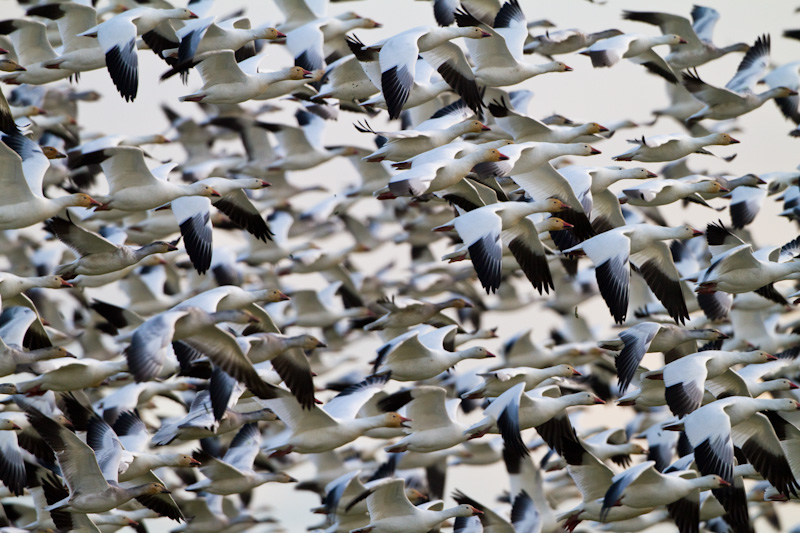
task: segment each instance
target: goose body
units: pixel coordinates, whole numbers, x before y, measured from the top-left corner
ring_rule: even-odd
[[[692,153],[708,153],[703,147],[710,145],[727,145],[739,143],[739,141],[724,133],[714,133],[701,137],[692,138],[683,134],[676,134],[662,135],[629,141],[638,146],[625,153],[615,157],[615,161],[622,161],[661,162],[677,160]]]

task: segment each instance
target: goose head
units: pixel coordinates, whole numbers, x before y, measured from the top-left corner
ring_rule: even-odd
[[[480,28],[475,26],[470,27],[466,27],[452,28],[452,31],[459,37],[474,39],[480,39],[490,37],[493,35],[485,31]]]
[[[199,15],[197,15],[190,10],[186,8],[176,8],[174,9],[169,9],[163,10],[162,15],[167,18],[181,20],[197,19]]]
[[[66,158],[67,156],[51,146],[42,146],[41,148],[42,152],[49,160],[56,159]]]
[[[455,517],[467,517],[479,515],[483,514],[483,512],[469,504],[462,504],[454,508],[453,507],[451,514]]]
[[[575,369],[572,365],[565,364],[553,366],[554,376],[563,377],[579,377],[583,375]]]
[[[211,186],[199,183],[196,183],[191,186],[199,196],[210,197],[221,197],[222,195]]]
[[[12,431],[22,429],[15,423],[9,419],[0,419],[0,431]]]
[[[465,358],[474,359],[494,358],[497,356],[482,347],[472,347],[459,352],[460,358],[465,359]]]
[[[701,185],[700,190],[703,192],[715,194],[716,193],[725,193],[730,192],[729,189],[725,188],[721,183],[715,180],[704,182]]]
[[[141,486],[142,495],[170,494],[172,493],[161,483],[153,482],[155,483],[149,483]]]
[[[202,463],[190,456],[185,454],[180,454],[176,456],[175,466],[180,467],[199,467]]]
[[[254,33],[256,39],[260,39],[273,40],[286,37],[287,36],[273,27],[261,27],[256,29]]]
[[[9,59],[0,59],[0,71],[8,72],[23,71],[28,70],[22,66],[15,61]]]
[[[536,233],[543,233],[547,231],[559,231],[575,227],[573,225],[566,221],[557,217],[551,217],[536,223]]]
[[[54,275],[52,276],[45,276],[39,279],[38,286],[42,288],[66,288],[73,287],[73,284],[67,281],[61,276]]]
[[[670,228],[670,233],[672,234],[672,238],[682,240],[687,240],[696,237],[704,235],[704,232],[695,229],[688,225],[684,225],[673,228]]]
[[[683,44],[687,44],[687,41],[678,35],[676,34],[668,34],[657,37],[655,40],[657,44],[665,44],[672,45]]]
[[[731,485],[728,481],[717,475],[708,475],[694,479],[694,485],[699,488],[706,489],[718,489],[722,487],[727,487]]]
[[[146,251],[151,254],[156,253],[165,253],[178,250],[178,247],[170,243],[163,241],[156,241],[141,248]]]
[[[483,161],[488,162],[494,162],[505,161],[509,160],[509,157],[500,152],[498,149],[490,149],[484,153]]]
[[[603,153],[592,146],[586,143],[571,143],[566,146],[566,151],[565,155],[588,156],[595,155]]]
[[[285,76],[284,80],[297,80],[308,79],[314,76],[314,73],[303,68],[298,66],[286,68],[283,72]]]
[[[412,421],[412,420],[403,416],[396,412],[388,412],[383,415],[383,423],[384,427],[391,428],[409,427],[407,423]]]
[[[479,120],[469,120],[460,124],[461,128],[458,129],[464,129],[464,133],[479,133],[483,131],[491,131],[491,128]]]
[[[587,134],[595,134],[603,132],[608,132],[609,129],[595,122],[591,122],[584,125]]]
[[[719,145],[727,145],[741,143],[732,137],[728,134],[724,133],[717,133],[711,135],[711,142],[708,144]]]
[[[74,207],[82,207],[86,208],[95,207],[101,207],[103,204],[97,201],[87,194],[83,193],[77,193],[62,197],[58,198],[66,198],[63,202],[67,202],[67,206]]]
[[[798,92],[794,90],[784,86],[780,86],[763,93],[762,98],[766,99],[773,98],[786,98],[790,96],[794,96],[798,95]]]

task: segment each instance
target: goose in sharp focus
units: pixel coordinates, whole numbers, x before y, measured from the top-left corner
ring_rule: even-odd
[[[692,22],[682,16],[659,12],[623,11],[623,19],[636,21],[659,26],[663,34],[678,34],[687,41],[684,46],[671,45],[670,54],[664,58],[673,69],[680,70],[699,66],[733,52],[746,52],[751,48],[745,43],[738,43],[721,48],[717,47],[712,41],[713,32],[721,14],[713,8],[695,5],[691,12]]]
[[[676,134],[660,135],[628,141],[637,146],[622,154],[613,158],[616,161],[663,162],[676,160],[693,153],[712,154],[703,148],[709,145],[719,145],[724,146],[741,142],[724,133],[714,133],[701,137],[692,137],[682,134]]]
[[[381,74],[380,86],[387,103],[390,118],[398,118],[409,96],[415,75],[416,57],[420,55],[442,74],[444,78],[468,104],[476,113],[480,107],[480,97],[474,76],[460,48],[450,41],[457,38],[477,39],[490,38],[490,34],[475,26],[468,27],[442,28],[419,27],[399,33],[371,47],[380,48],[379,59]]]
[[[570,207],[554,197],[536,202],[500,202],[478,208],[463,214],[447,224],[434,228],[434,232],[455,228],[468,250],[481,283],[487,293],[494,292],[499,288],[501,280],[502,252],[502,237],[508,238],[508,247],[532,284],[541,294],[542,290],[549,292],[553,285],[544,248],[538,238],[539,231],[528,217],[533,214],[547,212],[558,213]],[[558,231],[572,226],[561,219],[546,219],[562,221],[551,228]]]
[[[164,205],[181,196],[222,196],[213,187],[201,182],[190,184],[178,184],[169,182],[153,173],[146,165],[144,153],[141,148],[120,146],[86,154],[86,160],[100,164],[109,183],[109,194],[102,199],[104,209],[119,209],[125,211],[138,211],[152,209]],[[159,174],[169,171],[174,165],[160,168]]]
[[[682,417],[699,408],[703,399],[705,381],[719,376],[736,364],[751,364],[764,363],[778,358],[760,350],[741,352],[737,351],[733,352],[720,350],[706,350],[686,356],[667,364],[661,371],[665,385],[665,396],[667,403],[674,415]]]
[[[181,97],[180,101],[198,102],[222,104],[236,104],[255,98],[265,91],[270,85],[283,80],[295,80],[308,79],[313,74],[301,67],[288,67],[277,71],[260,73],[257,69],[261,56],[255,56],[241,63],[236,63],[234,52],[230,50],[217,50],[204,53],[195,59],[197,69],[201,76],[204,84],[201,90]]]
[[[618,340],[608,341],[602,341],[599,345],[604,348],[621,351],[616,358],[616,365],[621,394],[625,392],[646,353],[665,352],[665,362],[669,363],[688,354],[696,352],[698,340],[715,341],[729,337],[717,329],[704,329],[690,330],[671,324],[661,324],[653,322],[641,322],[620,333]]]
[[[528,33],[525,17],[518,0],[507,0],[497,13],[492,26],[485,25],[470,15],[468,11],[459,11],[454,16],[459,27],[477,27],[490,35],[491,39],[471,40],[466,43],[475,67],[474,74],[478,84],[492,87],[514,85],[532,77],[550,72],[569,72],[573,69],[561,62],[555,61],[542,65],[533,65],[524,61],[523,46]]]
[[[687,43],[681,36],[674,34],[655,36],[648,36],[637,34],[623,34],[598,41],[579,54],[590,56],[594,68],[605,67],[610,67],[617,63],[623,58],[627,58],[634,62],[643,66],[649,71],[664,78],[671,83],[678,83],[678,79],[668,63],[651,48],[655,46],[668,44],[673,46]]]
[[[755,84],[765,73],[769,63],[770,43],[769,35],[758,38],[742,60],[733,78],[721,89],[702,81],[697,74],[683,73],[683,86],[697,99],[704,103],[705,107],[687,118],[687,123],[691,124],[703,119],[723,120],[737,117],[755,110],[769,100],[775,98],[786,98],[797,95],[797,91],[786,87],[776,87],[759,94],[754,93]]]
[[[704,234],[687,225],[670,228],[644,224],[638,224],[614,229],[591,238],[572,248],[565,250],[566,254],[582,251],[590,257],[595,265],[596,276],[601,293],[617,323],[623,323],[627,316],[629,295],[630,273],[627,262],[633,261],[655,295],[665,306],[671,317],[677,322],[682,322],[689,316],[679,283],[680,277],[674,264],[668,247],[663,241],[671,239],[689,239]]]
[[[46,66],[50,61],[57,59],[58,55],[52,47],[47,37],[46,25],[39,21],[26,19],[6,19],[0,27],[0,34],[5,35],[13,45],[16,56],[16,61],[23,69],[15,69],[7,74],[0,76],[1,80],[7,84],[27,84],[40,85],[66,78],[70,75],[70,71],[62,71],[51,69]]]
[[[78,34],[80,36],[96,37],[104,53],[109,75],[123,98],[127,101],[134,101],[138,92],[138,58],[136,46],[137,35],[144,35],[156,30],[158,26],[171,20],[186,20],[198,17],[193,12],[185,8],[161,9],[143,6],[130,9],[118,14],[103,22]]]
[[[53,149],[47,147],[43,148],[23,135],[16,133],[12,135],[3,135],[0,145],[0,166],[2,166],[2,187],[6,192],[0,201],[0,228],[5,229],[23,228],[41,222],[58,214],[67,207],[90,207],[99,205],[98,201],[83,192],[52,198],[44,197],[42,190],[42,182],[49,165],[49,159],[63,156]]]
[[[117,245],[97,234],[75,224],[68,216],[67,220],[56,216],[46,223],[46,229],[51,232],[61,241],[81,255],[75,262],[58,266],[54,273],[66,279],[71,279],[79,275],[99,275],[109,273],[136,264],[149,255],[177,250],[175,245],[160,240],[137,249],[124,245]]]

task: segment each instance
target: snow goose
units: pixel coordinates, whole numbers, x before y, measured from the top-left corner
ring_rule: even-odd
[[[46,510],[63,510],[81,513],[102,513],[117,507],[134,498],[170,493],[162,483],[150,483],[128,487],[122,486],[117,483],[118,464],[122,456],[121,449],[106,449],[107,456],[101,458],[106,465],[105,470],[101,470],[94,451],[75,434],[34,407],[27,405],[25,409],[32,425],[54,451],[59,465],[69,488],[69,495],[65,499],[47,506]]]
[[[6,19],[0,25],[0,34],[7,35],[13,46],[16,57],[16,62],[25,69],[0,76],[1,80],[7,84],[25,84],[40,85],[67,78],[72,72],[55,70],[45,67],[48,62],[58,57],[47,38],[46,27],[42,22],[26,19]]]
[[[617,522],[639,516],[651,511],[655,507],[643,508],[637,508],[624,505],[615,505],[604,514],[602,502],[613,481],[614,475],[613,471],[585,448],[581,440],[574,434],[564,439],[563,450],[561,454],[567,462],[567,471],[579,490],[583,501],[572,509],[556,515],[555,519],[559,522],[564,521],[563,527],[571,533],[581,521],[588,520],[610,522]]]
[[[511,136],[516,143],[532,141],[560,143],[567,143],[575,141],[580,137],[593,135],[602,132],[608,131],[608,129],[592,121],[579,126],[565,128],[549,126],[537,120],[517,112],[510,108],[503,97],[499,103],[496,99],[488,107],[490,113],[495,118],[498,125]]]
[[[136,147],[119,146],[105,149],[84,155],[86,163],[100,163],[109,185],[109,194],[102,198],[104,209],[119,209],[123,211],[142,211],[159,207],[183,196],[221,196],[210,186],[201,182],[189,184],[175,184],[159,178],[175,166],[171,164],[157,169],[158,176],[147,167],[143,150]]]
[[[705,381],[720,376],[734,365],[764,363],[777,358],[761,350],[756,350],[747,352],[715,350],[707,350],[683,357],[668,364],[659,372],[663,377],[665,385],[665,397],[668,405],[675,416],[683,417],[699,408],[703,399]],[[655,379],[654,375],[647,379]]]
[[[545,34],[534,37],[526,43],[523,49],[526,54],[533,53],[537,53],[546,57],[550,57],[557,55],[572,53],[591,46],[601,40],[617,36],[622,34],[621,30],[611,29],[588,34],[576,29],[564,29],[566,30],[548,31]]]
[[[15,431],[22,429],[11,418],[1,418],[0,423],[0,480],[14,495],[19,496],[23,495],[26,486],[25,467]]]
[[[292,452],[303,453],[319,453],[332,450],[351,442],[370,430],[377,428],[398,428],[411,421],[395,412],[384,413],[369,417],[354,417],[361,405],[354,405],[342,411],[350,415],[346,418],[334,417],[325,410],[314,405],[309,409],[304,409],[290,393],[277,389],[277,398],[263,402],[274,411],[287,427],[285,431],[266,441],[261,449],[278,457]],[[343,401],[349,403],[345,396]],[[353,396],[360,400],[359,395]]]
[[[697,196],[701,193],[715,194],[731,192],[718,181],[708,178],[695,180],[692,176],[690,179],[663,179],[654,180],[625,189],[621,192],[630,205],[643,206],[658,206],[667,205],[682,199],[701,201],[703,200]]]
[[[182,21],[198,17],[187,8],[161,9],[146,7],[137,7],[128,10],[78,34],[80,36],[97,37],[104,54],[109,75],[123,98],[127,101],[132,101],[136,98],[138,90],[138,57],[136,47],[136,35],[144,36],[152,31],[156,31],[158,26],[173,19]]]
[[[6,376],[17,372],[38,361],[72,356],[64,347],[57,346],[41,348],[34,350],[26,351],[22,349],[22,337],[25,332],[24,328],[17,339],[10,336],[0,339],[0,377]],[[32,312],[29,316],[31,322],[37,317]]]
[[[215,17],[208,17],[187,23],[175,33],[181,41],[177,51],[177,63],[172,69],[161,76],[162,81],[177,73],[185,74],[186,68],[196,56],[215,50],[233,50],[240,61],[250,58],[253,52],[247,52],[245,47],[249,43],[258,39],[271,40],[287,37],[274,28],[267,25],[251,28],[248,18],[240,18],[217,22]]]
[[[643,224],[635,224],[614,229],[591,238],[574,247],[565,250],[566,255],[581,251],[590,257],[595,265],[596,276],[601,293],[617,323],[623,323],[627,315],[630,274],[628,266],[629,261],[633,260],[648,285],[676,322],[682,322],[689,316],[680,287],[680,278],[671,256],[669,248],[663,241],[671,239],[688,239],[704,234],[687,225],[672,228]]]
[[[714,133],[701,137],[692,137],[682,134],[659,135],[646,138],[631,140],[629,142],[638,146],[612,159],[617,161],[665,162],[677,160],[692,153],[712,154],[703,148],[709,145],[719,145],[724,146],[741,142],[724,133]]]
[[[262,241],[269,239],[271,235],[268,225],[257,208],[244,192],[245,189],[256,190],[269,186],[269,183],[257,178],[242,178],[232,179],[217,177],[210,177],[197,182],[212,188],[220,196],[211,201],[208,197],[188,196],[177,198],[170,203],[172,211],[180,228],[186,249],[194,267],[200,274],[204,274],[211,265],[212,253],[212,227],[210,215],[211,204],[225,214],[236,225],[244,229]]]
[[[458,27],[476,27],[489,34],[491,39],[477,41],[471,40],[466,43],[475,67],[474,74],[478,84],[492,87],[515,85],[532,77],[551,72],[569,72],[573,69],[561,62],[555,61],[542,65],[533,65],[524,61],[523,46],[528,33],[525,16],[517,0],[507,0],[497,13],[492,27],[483,23],[471,16],[467,10],[456,12],[455,17]]]
[[[55,217],[46,222],[46,229],[52,233],[62,242],[77,252],[80,256],[75,262],[58,266],[54,273],[66,279],[71,279],[78,275],[99,275],[108,273],[134,265],[149,255],[178,250],[175,245],[160,240],[137,249],[124,245],[117,245],[97,234],[75,224],[68,215],[68,219]]]
[[[544,247],[538,237],[539,231],[528,217],[534,213],[559,212],[570,207],[554,197],[536,202],[501,202],[481,207],[465,213],[445,225],[434,228],[434,231],[443,231],[455,228],[468,250],[474,266],[483,287],[487,293],[496,292],[500,285],[502,274],[502,234],[508,239],[508,247],[533,286],[541,293],[553,287]],[[561,222],[550,225],[548,229],[561,230],[572,226],[560,219],[546,219]]]
[[[180,101],[200,102],[222,104],[236,104],[252,99],[264,93],[271,84],[285,80],[299,80],[309,78],[312,73],[300,67],[288,67],[277,71],[261,73],[257,71],[258,64],[263,57],[257,56],[236,64],[234,52],[230,49],[207,52],[195,59],[196,65],[204,84],[200,91],[180,97]]]
[[[641,22],[658,26],[664,34],[678,34],[686,40],[685,46],[671,45],[670,54],[664,58],[673,69],[680,70],[699,66],[733,52],[746,52],[751,48],[745,43],[738,43],[721,48],[717,47],[712,41],[713,31],[720,17],[719,12],[713,8],[695,5],[691,11],[692,23],[684,17],[667,13],[655,12],[623,11],[623,19]]]
[[[394,339],[380,347],[373,366],[373,373],[377,375],[391,373],[391,378],[398,381],[413,381],[429,379],[445,371],[464,359],[479,359],[495,357],[492,353],[482,347],[473,347],[453,352],[444,349],[445,338],[456,331],[457,326],[452,325],[439,328],[433,328],[429,326],[420,326]]]
[[[10,229],[27,227],[41,222],[58,214],[66,207],[90,207],[100,204],[86,193],[76,193],[51,199],[44,196],[42,190],[42,183],[49,166],[49,159],[63,156],[52,148],[40,146],[23,135],[2,135],[0,146],[1,186],[7,192],[0,203],[0,229]]]
[[[585,143],[558,143],[536,142],[527,142],[516,144],[512,144],[504,148],[504,152],[509,158],[508,162],[479,164],[474,171],[481,178],[494,177],[498,178],[513,175],[522,175],[533,170],[555,158],[568,155],[583,156],[590,156],[600,154],[600,151]]]
[[[601,513],[601,517],[605,517],[612,507],[619,503],[636,508],[650,508],[665,504],[669,508],[671,504],[683,499],[692,502],[697,518],[694,522],[699,522],[699,499],[697,493],[704,490],[717,489],[721,487],[730,486],[729,482],[715,474],[698,477],[696,472],[690,470],[684,471],[674,471],[667,474],[663,474],[655,469],[655,461],[646,461],[615,475],[612,479],[612,483],[604,497]],[[673,508],[672,513],[678,510]]]
[[[310,71],[315,71],[325,69],[325,59],[332,56],[336,57],[336,49],[341,47],[336,45],[346,33],[359,28],[367,29],[380,28],[381,24],[371,19],[360,17],[348,20],[343,20],[333,17],[325,17],[305,24],[288,32],[286,36],[286,46],[295,59],[295,65],[300,66]]]
[[[562,364],[544,368],[519,367],[515,368],[505,368],[485,373],[476,374],[485,380],[481,385],[460,395],[462,399],[476,399],[486,397],[496,397],[521,382],[525,383],[525,392],[537,387],[547,379],[562,377],[567,378],[582,375],[575,368],[568,364]]]
[[[459,136],[471,133],[478,133],[491,130],[477,120],[466,120],[441,128],[434,128],[423,123],[416,129],[395,132],[375,131],[365,121],[364,126],[357,122],[356,129],[361,132],[370,133],[386,138],[387,142],[379,149],[363,158],[364,161],[373,162],[379,162],[384,160],[395,161],[403,161],[438,147],[448,144]]]
[[[798,484],[794,477],[775,431],[763,411],[800,411],[800,403],[791,399],[758,399],[743,397],[731,397],[714,401],[689,414],[680,424],[665,425],[665,429],[684,431],[695,452],[694,457],[701,475],[715,474],[732,484],[734,480],[734,445],[740,448],[753,467],[780,492],[785,495],[794,494]],[[729,513],[734,514],[738,503],[718,489],[714,493]]]
[[[520,431],[534,427],[550,445],[552,437],[561,438],[551,429],[556,425],[548,423],[557,418],[572,430],[566,414],[568,407],[604,404],[605,402],[590,392],[580,392],[560,396],[556,386],[551,386],[525,393],[525,383],[518,383],[493,400],[484,411],[484,418],[468,428],[463,434],[476,438],[488,433],[503,434],[507,447],[509,443],[509,436],[516,434],[516,438],[510,439],[519,452],[525,447],[518,435]]]
[[[800,87],[800,61],[794,61],[774,69],[761,80],[765,83],[772,89],[780,87],[785,87],[797,91]],[[796,125],[800,123],[800,97],[793,95],[785,98],[776,97],[775,102],[782,114],[788,119],[793,121]],[[790,135],[796,136],[796,129]]]
[[[358,499],[366,498],[370,517],[369,525],[351,530],[351,533],[424,533],[434,528],[446,520],[457,517],[478,515],[482,512],[468,504],[464,504],[444,510],[441,502],[427,509],[423,509],[412,505],[405,493],[405,479],[390,479],[371,489]]]
[[[440,312],[450,308],[458,309],[471,308],[473,304],[462,298],[452,298],[443,302],[436,303],[426,302],[411,302],[406,305],[396,305],[394,301],[381,300],[377,303],[389,312],[378,319],[364,327],[364,331],[380,330],[391,328],[409,328],[424,323],[437,324],[433,323],[446,323],[450,320]]]
[[[768,191],[759,187],[767,182],[752,174],[748,174],[739,178],[730,179],[725,183],[725,187],[731,190],[730,198],[731,200],[729,208],[732,226],[736,229],[741,229],[752,223],[760,211],[762,203],[768,195]]]
[[[90,358],[76,360],[67,358],[59,367],[41,374],[33,379],[16,383],[16,394],[37,394],[47,390],[58,391],[69,391],[98,386],[110,377],[116,374],[127,371],[128,366],[126,361],[100,361]]]
[[[57,58],[43,63],[44,67],[50,69],[64,69],[72,75],[105,67],[105,54],[96,39],[79,35],[84,31],[97,25],[97,13],[93,7],[81,4],[67,3],[62,5],[56,4],[48,4],[32,7],[27,12],[28,16],[37,16],[56,21],[63,45]]]
[[[769,63],[770,39],[767,35],[757,38],[755,45],[747,52],[734,76],[722,90],[701,80],[697,74],[683,73],[683,84],[691,94],[706,106],[688,118],[686,123],[691,124],[703,119],[725,120],[737,117],[755,110],[772,98],[786,98],[797,95],[797,91],[784,87],[776,87],[759,94],[754,93],[754,85],[765,73]]]
[[[255,422],[242,427],[232,441],[230,446],[222,459],[210,457],[199,469],[207,478],[186,487],[186,491],[204,492],[223,495],[238,494],[244,491],[253,489],[267,482],[287,483],[296,481],[293,477],[281,472],[254,472],[253,467],[253,462],[258,453],[261,442],[261,435]]]
[[[388,186],[388,191],[380,190],[375,193],[376,197],[381,200],[392,199],[403,196],[413,197],[440,191],[457,184],[479,163],[504,161],[509,158],[497,148],[487,148],[469,153],[460,158],[453,160],[441,160],[413,167],[392,177]]]
[[[678,83],[678,79],[667,62],[652,49],[655,46],[667,44],[671,45],[686,44],[685,40],[680,36],[675,34],[656,36],[648,36],[637,34],[624,34],[598,41],[580,53],[590,57],[595,68],[613,66],[623,58],[627,58],[634,62],[643,66],[649,71],[664,78],[671,83]]]
[[[671,324],[661,324],[653,322],[642,322],[620,333],[617,340],[600,342],[599,346],[603,348],[620,351],[616,358],[616,363],[620,392],[624,393],[631,382],[637,369],[646,353],[664,352],[666,364],[691,353],[696,353],[698,340],[713,341],[729,338],[725,334],[715,329],[704,329],[690,330]]]
[[[419,27],[404,31],[371,47],[376,48],[380,47],[379,60],[381,75],[380,87],[385,98],[391,119],[398,118],[408,99],[414,80],[417,57],[420,55],[434,67],[476,113],[481,108],[481,98],[472,72],[461,49],[449,41],[461,37],[469,39],[482,39],[492,35],[473,25],[472,27],[438,28]]]
[[[778,249],[774,247],[754,252],[753,248],[728,232],[721,226],[709,224],[709,228],[716,234],[728,234],[727,241],[724,245],[717,241],[709,241],[709,246],[717,246],[717,250],[712,249],[712,263],[699,277],[698,284],[695,290],[698,294],[709,294],[720,291],[732,294],[737,294],[754,291],[767,298],[784,304],[784,298],[776,292],[772,284],[777,281],[788,278],[800,271],[800,262],[795,259],[797,253],[795,240]]]
[[[361,65],[357,55],[348,55],[337,60],[326,67],[323,83],[317,94],[310,99],[315,103],[329,98],[338,99],[342,108],[349,105],[354,105],[373,96],[379,90],[371,81],[364,71]],[[357,46],[359,52],[363,43]],[[347,37],[348,45],[351,39]],[[377,52],[374,59],[377,61]]]
[[[384,398],[378,402],[379,409],[386,410],[398,409],[406,404],[406,414],[412,420],[405,431],[407,435],[384,450],[390,453],[406,452],[429,453],[447,449],[467,441],[470,437],[465,432],[466,426],[458,422],[456,410],[459,400],[446,398],[446,391],[440,387],[430,386],[417,386],[412,389],[405,389]]]
[[[280,143],[281,157],[269,162],[267,166],[267,172],[277,172],[291,170],[306,170],[326,162],[338,156],[349,156],[356,155],[359,149],[351,146],[338,146],[328,147],[323,144],[325,120],[318,116],[303,109],[299,109],[294,115],[300,127],[287,126],[283,124],[275,125],[269,130],[274,132]]]

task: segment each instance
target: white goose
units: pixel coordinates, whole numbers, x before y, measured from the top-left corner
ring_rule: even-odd
[[[663,241],[671,239],[689,239],[704,234],[687,225],[671,228],[645,224],[637,224],[616,228],[591,238],[574,247],[565,250],[566,255],[581,251],[589,256],[595,265],[596,276],[601,293],[617,323],[623,323],[626,319],[628,308],[630,277],[629,260],[634,262],[650,288],[665,307],[672,318],[677,322],[682,322],[689,316],[680,287],[680,276],[675,266],[668,246]]]
[[[490,113],[496,120],[497,124],[513,138],[514,142],[519,143],[532,141],[537,142],[568,143],[573,142],[582,137],[609,131],[606,127],[594,122],[590,122],[577,126],[560,127],[549,126],[535,119],[520,113],[510,108],[504,97],[499,102],[495,100],[488,107]]]
[[[120,146],[105,149],[85,155],[87,162],[100,163],[109,185],[109,194],[102,198],[103,209],[119,209],[123,211],[142,211],[159,207],[183,196],[222,196],[212,187],[200,181],[190,184],[177,184],[165,181],[166,175],[175,165],[169,164],[151,171],[146,165],[144,153],[141,148]]]
[[[455,324],[439,328],[423,325],[417,327],[402,335],[396,337],[378,349],[378,355],[373,364],[373,374],[390,374],[392,379],[399,381],[415,381],[432,378],[465,359],[479,359],[495,357],[492,353],[482,347],[473,347],[453,352],[444,349],[445,338],[449,335],[453,335],[458,328]]]
[[[678,83],[678,80],[671,68],[664,59],[652,50],[653,46],[687,44],[681,36],[674,34],[655,36],[647,36],[636,34],[624,34],[598,41],[580,53],[590,57],[595,68],[613,66],[623,58],[627,58],[634,62],[643,66],[653,73],[662,77],[671,83]]]
[[[426,509],[413,506],[406,495],[405,488],[405,479],[392,479],[373,488],[359,499],[366,497],[371,522],[366,526],[351,531],[351,533],[425,533],[446,520],[461,516],[470,516],[481,514],[479,510],[468,504],[464,504],[444,510],[442,502],[435,503]]]
[[[672,45],[670,53],[665,59],[674,69],[680,70],[700,66],[732,52],[746,52],[751,48],[745,43],[738,43],[721,48],[717,47],[712,41],[713,32],[721,14],[713,8],[695,5],[691,11],[692,23],[684,17],[667,13],[655,12],[623,11],[623,19],[636,21],[658,26],[664,34],[678,34],[686,40],[686,44],[682,46]]]
[[[692,153],[714,155],[703,148],[709,145],[725,146],[741,142],[724,133],[712,133],[706,136],[696,137],[691,137],[684,134],[676,134],[660,135],[628,141],[637,146],[622,154],[613,158],[616,161],[667,162],[682,158]]]
[[[492,36],[478,27],[434,28],[418,27],[400,33],[370,48],[380,47],[379,58],[381,74],[380,86],[386,101],[390,118],[398,118],[408,99],[414,81],[416,60],[419,54],[442,74],[445,79],[467,103],[476,112],[480,106],[480,97],[474,76],[460,47],[448,41],[461,37],[469,39],[480,39]]]
[[[193,12],[185,8],[163,9],[157,9],[149,7],[137,7],[116,15],[100,24],[78,34],[80,36],[97,37],[104,54],[107,68],[112,80],[123,98],[127,101],[132,101],[136,98],[138,91],[138,58],[136,44],[137,35],[144,35],[155,30],[161,24],[172,19],[183,20],[198,18]]]
[[[71,263],[58,266],[54,273],[66,279],[70,279],[80,275],[100,275],[113,272],[134,265],[152,254],[159,254],[177,250],[177,246],[163,241],[157,241],[136,249],[122,244],[115,244],[100,235],[85,229],[73,223],[68,213],[68,219],[57,217],[50,219],[46,225],[46,229],[51,232],[61,241],[79,254],[79,258]]]
[[[551,72],[569,72],[573,69],[561,62],[555,61],[542,65],[533,65],[523,60],[523,46],[528,35],[525,16],[517,0],[507,0],[497,13],[492,27],[482,23],[466,11],[456,12],[455,17],[458,26],[478,27],[489,34],[492,38],[478,41],[471,40],[466,43],[475,67],[474,73],[478,84],[492,87],[515,85],[535,76]]]
[[[566,378],[579,376],[583,375],[568,363],[544,368],[533,368],[527,367],[505,368],[477,375],[485,379],[483,384],[460,395],[462,399],[476,399],[486,397],[496,397],[521,382],[525,383],[524,391],[528,391],[538,386],[547,379],[562,377]]]
[[[544,248],[538,237],[539,232],[532,221],[528,217],[536,213],[556,213],[570,208],[555,197],[535,202],[501,202],[481,207],[465,213],[445,225],[434,228],[434,231],[444,231],[455,228],[467,249],[482,285],[487,292],[496,292],[500,285],[502,274],[502,234],[508,241],[508,246],[515,258],[534,287],[541,293],[550,289],[553,285]],[[572,226],[562,220],[560,224],[552,225],[552,229],[564,229]]]
[[[356,124],[356,129],[361,132],[366,132],[384,137],[388,140],[382,147],[362,159],[369,162],[379,162],[384,160],[395,161],[403,161],[441,146],[447,145],[456,138],[469,133],[478,133],[491,130],[477,120],[465,120],[451,125],[443,125],[438,121],[431,123],[424,122],[414,129],[405,129],[397,132],[375,131],[365,121],[364,125]]]
[[[665,398],[670,409],[674,415],[681,417],[685,416],[700,407],[703,399],[705,389],[704,385],[706,380],[715,378],[725,373],[728,369],[737,364],[751,364],[764,363],[778,358],[760,350],[756,350],[747,352],[715,350],[707,350],[685,356],[666,365],[660,372],[663,377],[665,386]],[[653,379],[655,375],[648,378]]]
[[[722,90],[704,82],[695,74],[683,73],[683,85],[697,99],[704,103],[705,107],[688,118],[686,123],[691,124],[703,119],[725,120],[737,117],[755,110],[771,99],[776,98],[786,98],[797,95],[797,91],[786,87],[775,87],[759,94],[754,93],[755,84],[764,76],[769,65],[770,37],[767,35],[757,38],[755,45],[751,47],[742,60],[734,76]]]
[[[254,98],[265,92],[269,86],[277,82],[287,80],[299,80],[311,78],[312,73],[300,67],[288,67],[277,71],[261,73],[256,70],[263,56],[255,56],[240,63],[236,63],[235,54],[232,50],[219,50],[204,53],[196,59],[196,67],[202,78],[204,84],[200,91],[178,98],[182,101],[224,104],[237,104]]]
[[[713,179],[704,177],[697,180],[691,176],[687,179],[663,179],[654,180],[625,189],[621,192],[630,205],[643,206],[658,206],[667,205],[685,198],[694,198],[699,201],[703,200],[696,195],[700,193],[714,194],[731,192],[719,182]]]
[[[41,222],[58,214],[67,207],[89,207],[101,205],[88,194],[77,193],[50,199],[43,195],[42,185],[45,174],[49,167],[49,159],[64,156],[48,146],[43,148],[28,138],[19,134],[13,135],[3,135],[0,144],[0,186],[5,192],[0,200],[0,229],[11,229],[27,227]]]
[[[0,77],[5,84],[25,84],[40,85],[50,83],[70,76],[70,71],[55,70],[47,67],[50,61],[57,59],[58,55],[52,47],[47,37],[46,25],[39,21],[26,19],[10,19],[5,21],[0,31],[8,37],[12,44],[16,57],[16,63],[23,67]]]

